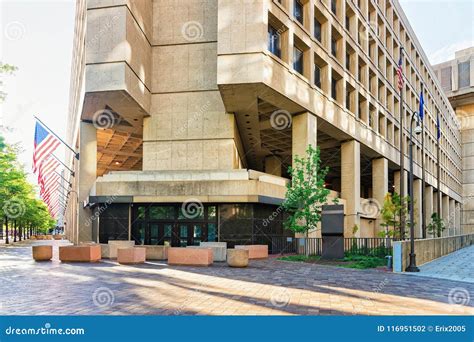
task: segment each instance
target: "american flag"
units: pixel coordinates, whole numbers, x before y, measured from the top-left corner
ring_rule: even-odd
[[[403,83],[403,78],[402,61],[402,57],[400,57],[397,70],[398,82],[398,87],[399,91],[401,91],[403,87],[404,81]]]
[[[46,180],[47,179],[48,179],[53,175],[54,175],[59,165],[59,163],[55,158],[51,157],[50,158],[44,161],[40,166],[38,170],[38,183],[40,187],[44,187]]]
[[[41,164],[57,149],[61,142],[52,134],[40,123],[37,120],[35,128],[34,144],[33,161],[33,171],[36,173]]]

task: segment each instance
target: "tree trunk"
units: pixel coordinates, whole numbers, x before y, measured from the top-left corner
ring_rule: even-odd
[[[8,222],[8,218],[5,214],[4,218],[5,220],[5,232],[6,236],[5,241],[6,244],[9,244],[9,237]]]
[[[18,221],[14,220],[13,225],[13,231],[14,241],[12,242],[17,242],[17,222]]]
[[[20,220],[18,223],[18,234],[19,240],[21,243],[22,239],[22,223]]]

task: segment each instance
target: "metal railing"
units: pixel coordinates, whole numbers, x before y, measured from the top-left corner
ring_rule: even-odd
[[[322,238],[295,238],[279,236],[273,236],[269,242],[269,254],[292,254],[317,255],[322,255]],[[371,255],[383,257],[387,255],[391,255],[393,238],[344,238],[344,249],[346,253],[365,255]]]

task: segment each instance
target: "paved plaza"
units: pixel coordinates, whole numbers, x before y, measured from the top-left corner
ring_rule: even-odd
[[[292,263],[271,259],[263,261],[252,261],[246,269],[234,269],[218,263],[211,267],[172,267],[163,262],[151,262],[138,266],[122,266],[113,261],[104,261],[95,264],[73,263],[64,264],[57,260],[57,245],[65,242],[34,242],[55,244],[54,260],[50,262],[35,263],[31,257],[31,243],[27,242],[8,247],[0,246],[0,315],[93,315],[97,314],[130,315],[283,315],[287,314],[308,315],[353,315],[357,314],[390,315],[474,314],[474,283],[389,273],[379,270],[357,270],[310,264]]]

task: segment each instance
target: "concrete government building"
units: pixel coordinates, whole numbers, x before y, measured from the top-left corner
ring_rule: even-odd
[[[409,122],[412,112],[418,110],[420,89],[424,83],[425,117],[425,152],[423,156],[419,136],[414,147],[414,195],[416,210],[416,236],[421,238],[422,191],[425,195],[427,223],[440,198],[443,218],[449,228],[444,235],[461,234],[460,214],[463,198],[462,184],[460,123],[397,0],[186,0],[79,0],[77,7],[67,141],[80,151],[80,161],[70,154],[65,157],[75,173],[65,215],[67,237],[73,242],[131,238],[138,244],[170,244],[180,246],[221,239],[231,244],[247,241],[266,242],[270,236],[292,236],[283,226],[285,215],[281,207],[289,180],[287,170],[296,155],[303,156],[309,144],[320,146],[322,163],[331,168],[325,183],[333,198],[339,198],[345,210],[345,237],[376,237],[381,228],[377,210],[387,192],[400,191],[400,166],[400,146],[404,145],[405,167],[408,171]],[[441,119],[441,187],[437,189],[436,115],[439,111]],[[404,48],[404,100],[401,114],[397,76],[400,46]],[[424,157],[426,187],[422,187],[421,164]],[[400,115],[404,121],[403,133],[400,126]],[[313,231],[310,236],[320,236],[320,231]]]

